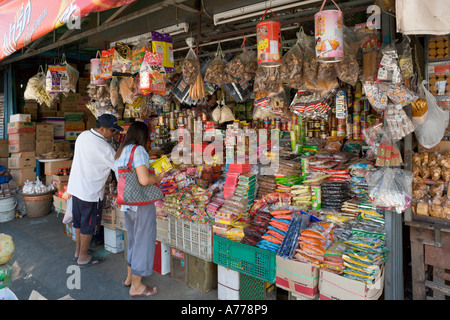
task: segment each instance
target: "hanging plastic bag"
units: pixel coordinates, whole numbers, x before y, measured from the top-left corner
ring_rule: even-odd
[[[399,45],[398,55],[399,57],[399,65],[401,73],[402,78],[404,81],[412,77],[414,72],[414,69],[412,57],[412,53],[409,36],[405,36],[401,43]]]
[[[449,121],[449,111],[443,111],[438,105],[434,96],[427,90],[425,86],[426,80],[423,80],[421,85],[419,88],[419,97],[427,101],[427,107],[428,113],[427,120],[422,124],[417,126],[414,131],[419,144],[426,148],[432,148],[441,141],[444,135],[448,125]]]
[[[102,50],[101,55],[101,64],[100,69],[101,67],[100,77],[103,79],[110,79],[112,76],[112,67],[114,51],[116,51],[112,48],[107,50]]]
[[[138,73],[144,60],[145,53],[148,51],[152,51],[151,49],[151,45],[148,40],[141,40],[132,48],[131,53],[131,73],[134,74]]]
[[[312,43],[306,47],[305,48],[303,67],[303,71],[305,83],[310,85],[317,86],[318,82],[317,75],[319,64],[317,60],[314,47],[314,43]]]
[[[119,82],[117,78],[118,77],[115,77],[111,79],[110,86],[110,100],[113,107],[117,107],[119,103]]]
[[[140,82],[140,89],[143,94],[146,95],[149,93],[156,93],[162,95],[166,92],[166,75],[165,70],[162,63],[163,58],[163,54],[154,53],[146,51],[143,62],[141,66],[139,74]]]
[[[281,86],[280,89],[277,93],[270,94],[269,97],[271,100],[271,111],[274,117],[288,121],[290,118],[289,107],[289,103],[288,105],[286,94],[283,88]]]
[[[382,47],[378,56],[377,71],[375,77],[375,83],[391,83],[396,84],[402,81],[401,73],[398,61],[398,56],[397,51],[394,44],[385,45]]]
[[[250,81],[242,80],[238,78],[236,82],[232,82],[227,84],[223,84],[222,87],[232,98],[235,101],[240,103],[245,101],[249,98],[253,91],[253,82],[251,79]]]
[[[38,86],[42,83],[42,78],[44,77],[45,79],[45,75],[43,71],[42,66],[39,66],[39,70],[37,74],[33,76],[28,80],[24,93],[24,99],[27,100],[34,100],[38,101],[38,99],[39,99],[37,90]]]
[[[56,93],[69,92],[69,82],[67,70],[65,66],[66,65],[56,64],[54,65],[49,65],[46,76],[46,91],[49,93]]]
[[[369,102],[374,109],[376,111],[380,113],[384,111],[386,109],[388,102],[387,90],[386,87],[381,84],[377,84],[372,82],[365,82],[363,85],[364,91],[367,98]]]
[[[116,43],[113,54],[112,67],[112,76],[132,76],[132,69],[131,50],[130,46],[120,43]]]
[[[245,81],[249,81],[254,78],[258,67],[257,58],[256,52],[252,50],[247,50],[244,44],[244,51],[238,55],[225,65],[225,72],[229,77],[233,79],[232,81],[238,81],[238,78]]]
[[[390,100],[396,104],[401,104],[399,105],[405,106],[412,103],[413,102],[417,99],[418,99],[418,95],[415,93],[406,88],[403,84],[388,84],[390,85],[386,85],[387,89],[387,93]]]
[[[135,79],[130,77],[125,77],[120,80],[119,87],[119,91],[122,97],[123,102],[131,104],[133,100],[132,101],[135,84]]]
[[[187,42],[190,48],[186,56],[182,66],[182,71],[183,77],[185,82],[191,86],[198,82],[198,77],[201,76],[200,64],[197,56],[193,48],[193,39],[188,37]]]
[[[279,91],[279,88],[282,83],[281,80],[280,67],[278,66],[270,67],[266,67],[258,66],[255,77],[254,84],[254,91],[256,92],[275,93]]]
[[[384,113],[386,128],[384,129],[388,130],[393,140],[399,140],[413,132],[415,128],[412,122],[407,115],[403,108],[401,104],[388,104],[388,105]]]
[[[351,86],[355,86],[357,81],[358,81],[358,77],[360,70],[358,62],[356,58],[356,55],[346,41],[344,44],[344,59],[336,64],[335,69],[336,67],[337,76],[341,81],[350,84]]]
[[[368,186],[368,194],[373,206],[386,209],[392,209],[399,213],[403,212],[411,205],[412,191],[412,172],[400,169],[394,169],[387,167],[371,172],[366,175],[366,179]]]
[[[78,78],[79,80],[79,71],[75,68],[68,64],[65,58],[65,55],[63,55],[63,60],[62,62],[64,66],[65,64],[67,75],[68,75],[69,85],[69,90],[73,92],[74,93],[76,93]]]
[[[303,78],[303,54],[297,41],[282,58],[281,71],[281,81],[289,85],[290,87],[298,89],[302,87],[304,83]]]
[[[204,78],[204,80],[213,84],[220,85],[232,82],[235,79],[225,72],[226,61],[224,60],[223,55],[221,48],[220,43],[219,44],[217,50],[215,59],[211,62],[207,68]]]

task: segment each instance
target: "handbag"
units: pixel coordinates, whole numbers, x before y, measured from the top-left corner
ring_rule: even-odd
[[[117,198],[117,204],[122,205],[130,205],[134,206],[139,205],[146,205],[157,201],[163,198],[163,194],[160,188],[156,184],[143,186],[139,182],[135,167],[132,168],[134,153],[138,146],[136,144],[132,149],[130,157],[127,165],[118,167]]]

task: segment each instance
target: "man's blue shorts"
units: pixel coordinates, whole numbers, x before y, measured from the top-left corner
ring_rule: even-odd
[[[87,202],[80,199],[72,195],[72,218],[73,228],[80,229],[80,233],[84,235],[92,235],[96,232],[96,227],[100,225],[102,216],[102,201],[100,200],[97,202]]]

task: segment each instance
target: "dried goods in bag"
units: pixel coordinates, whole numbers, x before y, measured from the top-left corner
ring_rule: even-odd
[[[37,88],[41,85],[43,77],[45,80],[45,75],[43,71],[42,66],[40,66],[39,69],[38,73],[30,78],[27,82],[24,93],[24,99],[27,100],[34,100],[38,101],[39,97],[38,98],[39,93],[37,92]]]
[[[182,72],[184,80],[188,85],[193,86],[198,80],[198,78],[199,74],[201,78],[201,75],[200,64],[197,56],[192,47],[191,46],[183,62],[182,68]]]
[[[344,59],[336,64],[335,67],[338,78],[343,82],[350,84],[351,86],[355,86],[359,76],[360,68],[355,54],[349,45],[345,41],[344,46]]]
[[[246,50],[244,46],[244,52],[238,55],[230,61],[225,65],[225,72],[227,76],[232,78],[234,82],[235,81],[239,81],[238,78],[245,81],[249,81],[255,77],[256,71],[258,67],[257,60],[256,52],[252,50]]]
[[[280,71],[281,73],[281,81],[289,85],[290,87],[298,89],[301,88],[304,83],[303,78],[303,54],[297,41],[289,50],[283,57]]]
[[[221,55],[218,55],[211,63],[208,67],[205,74],[204,80],[213,84],[220,85],[232,82],[233,78],[229,76],[229,75],[224,72],[225,68],[226,62]]]
[[[280,68],[279,66],[268,67],[258,66],[255,77],[254,84],[254,91],[261,93],[261,92],[268,93],[278,92],[281,84],[282,86]]]

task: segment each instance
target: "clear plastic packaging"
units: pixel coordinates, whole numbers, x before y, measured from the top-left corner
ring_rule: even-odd
[[[235,82],[240,80],[249,81],[255,77],[258,66],[256,52],[252,50],[246,50],[244,46],[244,51],[229,62],[225,66],[225,72],[227,76],[231,78]]]
[[[404,212],[411,205],[412,191],[412,172],[400,169],[393,169],[388,167],[384,167],[380,169],[369,173],[366,177],[367,183],[368,183],[369,197],[372,201],[372,206],[387,209],[393,209],[398,213]]]
[[[401,83],[402,79],[400,68],[398,62],[398,56],[397,51],[394,44],[384,45],[381,49],[379,53],[377,64],[377,70],[375,78],[375,82],[380,83],[395,83],[393,84]]]

